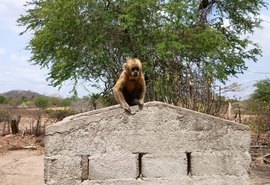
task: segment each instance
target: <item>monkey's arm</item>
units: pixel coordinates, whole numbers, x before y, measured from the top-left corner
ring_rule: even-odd
[[[129,106],[125,100],[124,96],[122,92],[123,92],[124,85],[126,82],[126,80],[124,74],[121,74],[120,77],[116,83],[116,84],[113,89],[114,94],[115,98],[122,108],[128,112],[131,113],[130,107]]]

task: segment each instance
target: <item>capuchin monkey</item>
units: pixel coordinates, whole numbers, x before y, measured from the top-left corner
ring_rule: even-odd
[[[124,110],[131,114],[130,106],[134,105],[138,105],[140,109],[142,109],[144,104],[144,100],[146,89],[144,75],[142,72],[142,65],[139,59],[135,58],[128,58],[126,62],[123,67],[123,72],[122,72],[113,89],[114,95],[114,96],[116,100]]]

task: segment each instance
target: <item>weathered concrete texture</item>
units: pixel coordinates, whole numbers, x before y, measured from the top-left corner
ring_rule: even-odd
[[[220,185],[235,184],[240,185],[249,184],[249,177],[248,173],[251,160],[249,153],[250,142],[249,127],[207,115],[181,108],[158,102],[150,102],[145,104],[144,110],[139,111],[137,106],[132,107],[132,111],[136,111],[136,115],[128,115],[118,105],[69,117],[60,122],[47,128],[45,144],[45,184],[50,185],[137,185],[207,185],[211,184]]]

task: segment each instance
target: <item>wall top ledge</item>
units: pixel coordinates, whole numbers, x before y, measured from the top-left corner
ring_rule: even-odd
[[[131,115],[126,113],[119,105],[116,105],[95,110],[74,115],[67,117],[61,121],[60,121],[55,124],[51,125],[46,128],[46,135],[51,135],[59,132],[61,133],[65,131],[69,131],[73,127],[79,127],[83,124],[89,124],[89,120],[91,122],[99,121],[104,118],[109,117],[124,116],[137,118],[136,117],[142,114],[157,115],[161,113],[156,109],[163,109],[169,111],[173,113],[187,115],[197,117],[202,117],[208,120],[210,119],[218,124],[224,124],[232,127],[233,129],[246,131],[251,129],[246,125],[245,125],[213,116],[202,113],[188,109],[180,107],[157,101],[152,101],[144,104],[143,110],[139,110],[137,105],[131,107],[132,112],[135,112],[135,115]],[[75,122],[80,122],[80,124],[75,124]]]

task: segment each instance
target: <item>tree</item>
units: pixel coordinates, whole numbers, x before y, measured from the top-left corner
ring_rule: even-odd
[[[256,88],[254,92],[251,96],[251,98],[255,101],[262,103],[266,105],[269,105],[270,103],[270,79],[267,79],[259,81],[254,85]],[[270,106],[269,107],[270,109]]]
[[[99,98],[100,99],[101,99],[100,94],[94,93],[93,93],[89,96],[89,100],[94,110],[98,109],[97,108]]]
[[[70,105],[72,101],[72,99],[70,98],[67,98],[63,99],[60,106],[62,106],[66,107],[70,106]]]
[[[214,81],[218,80],[223,82],[231,75],[236,75],[243,72],[246,68],[245,61],[250,60],[256,61],[261,52],[259,46],[243,35],[247,33],[253,33],[254,29],[260,27],[261,20],[258,15],[261,8],[267,6],[263,0],[252,1],[254,0],[236,1],[232,0],[212,1],[200,8],[200,1],[196,0],[191,1],[185,0],[181,1],[147,0],[110,1],[106,0],[97,1],[65,0],[52,1],[44,0],[36,0],[26,4],[26,14],[18,18],[19,25],[27,27],[24,33],[28,31],[34,33],[27,47],[32,53],[31,62],[50,69],[48,81],[54,86],[61,86],[65,80],[73,80],[75,85],[80,80],[88,82],[93,86],[101,88],[103,96],[110,94],[124,62],[127,57],[137,56],[142,60],[147,79],[147,100],[157,100],[166,101],[198,110],[204,104],[205,112],[209,112],[215,95],[213,91]],[[229,21],[229,25],[224,24]]]
[[[48,97],[44,96],[38,96],[34,98],[34,102],[35,106],[36,106],[43,109],[47,108],[50,104],[50,99]]]
[[[251,107],[256,112],[260,119],[259,118],[260,123],[264,129],[265,130],[269,130],[270,128],[270,79],[267,79],[259,81],[254,85],[256,88],[254,92],[251,96],[251,102],[253,102],[253,103]]]
[[[258,134],[257,139],[259,139],[261,133],[262,133],[270,129],[270,83],[270,79],[266,79],[257,82],[254,85],[256,88],[254,92],[251,96],[247,102],[248,108],[248,110],[254,114],[249,123],[253,131]]]
[[[8,102],[6,98],[4,96],[0,96],[0,104],[4,104]]]
[[[34,99],[34,104],[35,106],[44,110],[46,108],[51,104],[50,98],[46,96],[36,96]],[[41,124],[42,116],[41,112],[38,112],[36,116],[37,118],[36,123],[34,129],[34,135],[36,136],[40,136],[41,134]]]
[[[19,124],[21,119],[21,115],[18,115],[14,116],[11,120],[11,125],[10,123],[11,126],[12,134],[16,134],[19,133]]]

